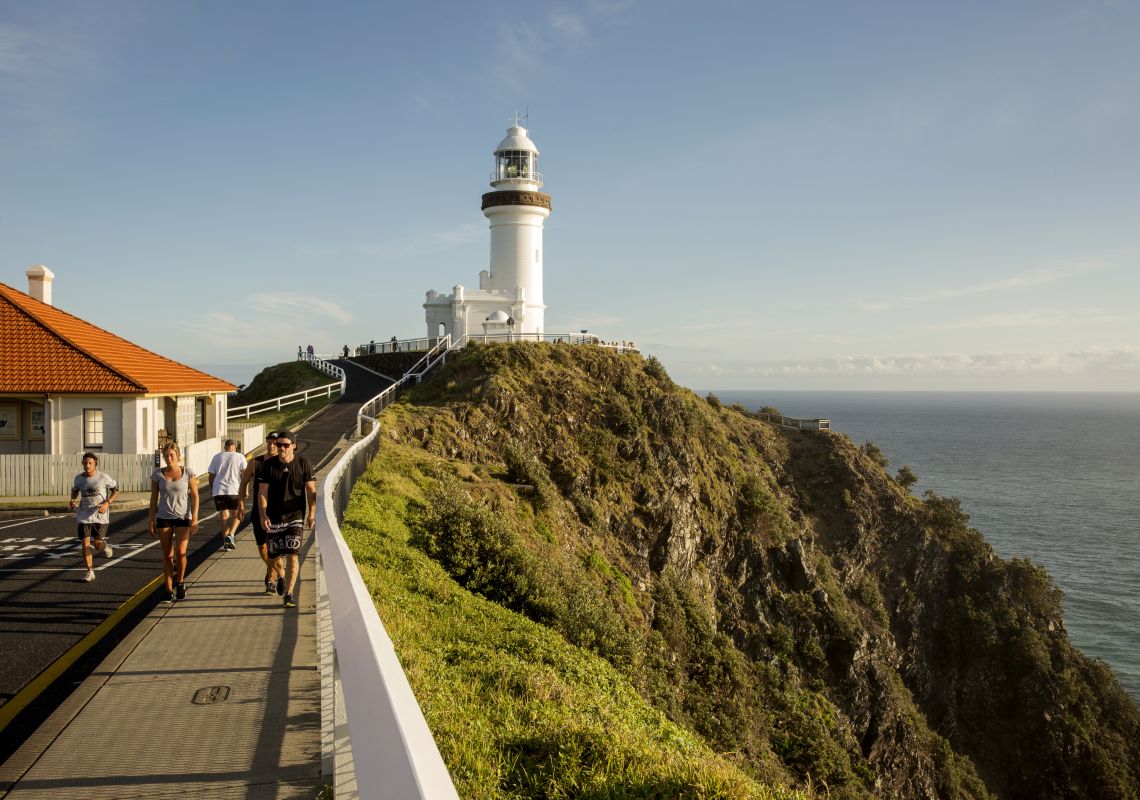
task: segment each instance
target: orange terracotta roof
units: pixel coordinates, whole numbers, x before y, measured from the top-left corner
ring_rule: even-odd
[[[0,392],[25,393],[200,393],[235,390],[234,385],[152,352],[0,282]]]

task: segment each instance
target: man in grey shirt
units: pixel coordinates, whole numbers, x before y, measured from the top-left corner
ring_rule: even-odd
[[[76,511],[77,536],[82,542],[84,562],[87,568],[84,581],[90,582],[95,580],[91,543],[108,558],[113,557],[113,549],[103,532],[109,525],[109,507],[118,493],[118,487],[113,478],[97,469],[98,459],[96,454],[89,452],[82,457],[83,471],[75,477],[71,491],[70,508]]]

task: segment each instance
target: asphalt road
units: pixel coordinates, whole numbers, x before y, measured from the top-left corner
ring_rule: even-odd
[[[0,654],[0,706],[7,702],[28,683],[162,572],[161,547],[147,532],[147,509],[112,512],[108,535],[114,551],[111,560],[97,553],[94,557],[95,582],[84,583],[85,569],[73,512],[19,519],[0,520]],[[191,538],[188,554],[206,555],[220,546],[220,520],[207,491],[203,486],[199,532]],[[251,583],[259,582],[264,576],[251,576]]]

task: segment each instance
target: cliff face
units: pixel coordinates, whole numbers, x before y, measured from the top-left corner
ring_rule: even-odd
[[[441,477],[443,488],[424,511],[419,544],[466,586],[556,629],[572,642],[601,654],[627,674],[643,696],[757,776],[825,789],[829,797],[950,798],[1134,798],[1140,796],[1140,714],[1105,666],[1074,651],[1063,629],[1059,593],[1038,566],[997,558],[951,498],[910,496],[869,456],[839,434],[787,432],[675,386],[658,363],[584,347],[524,345],[468,347],[442,371],[385,414],[385,441],[418,447],[467,476],[464,483]],[[457,493],[502,512],[504,487],[524,506],[511,513],[507,544],[479,542],[448,508]]]

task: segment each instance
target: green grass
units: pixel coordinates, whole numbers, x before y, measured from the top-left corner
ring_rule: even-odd
[[[281,430],[296,430],[298,424],[337,400],[340,394],[335,394],[330,398],[322,396],[311,400],[306,404],[293,405],[279,411],[274,411],[253,415],[247,421],[244,417],[233,421],[253,424],[264,423],[266,432]]]
[[[757,782],[726,758],[713,752],[699,737],[669,721],[640,696],[626,678],[602,658],[570,644],[556,632],[463,589],[437,563],[409,543],[426,493],[446,465],[422,463],[423,453],[415,456],[400,446],[387,445],[354,490],[342,529],[462,798],[512,798],[803,798],[803,794]]]
[[[336,379],[314,368],[306,362],[294,361],[267,367],[259,372],[247,387],[230,399],[230,407],[250,405],[307,389],[323,386],[336,381]]]

